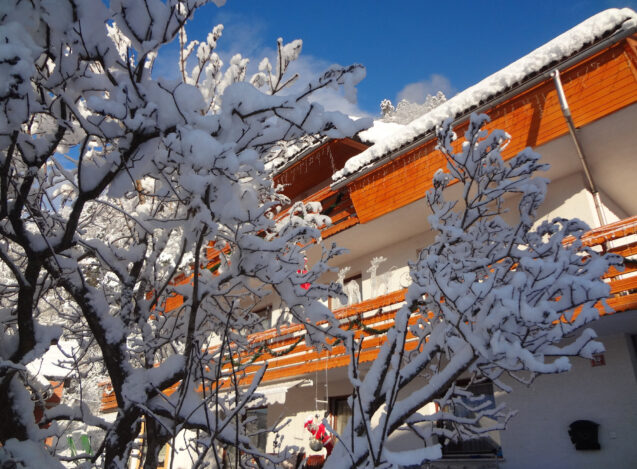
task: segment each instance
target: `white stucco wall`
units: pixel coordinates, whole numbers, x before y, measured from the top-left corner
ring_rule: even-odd
[[[505,469],[554,469],[597,469],[602,468],[625,469],[634,468],[637,461],[637,383],[630,356],[630,337],[626,335],[617,335],[601,339],[605,346],[605,366],[592,367],[588,359],[572,359],[573,369],[565,374],[540,376],[531,387],[514,384],[514,391],[508,395],[497,394],[497,400],[507,402],[510,409],[515,409],[519,412],[510,422],[506,431],[502,432],[502,443],[505,463],[500,466]],[[569,424],[580,419],[591,420],[599,424],[599,439],[601,451],[577,451],[570,440],[568,433]]]
[[[284,403],[279,403],[268,406],[267,417],[269,426],[289,419],[289,423],[280,432],[283,446],[292,445],[304,448],[308,454],[325,454],[324,450],[320,452],[314,452],[309,449],[309,440],[311,435],[304,427],[304,423],[311,417],[317,414],[322,418],[326,409],[326,403],[316,403],[316,399],[325,400],[324,372],[320,371],[316,373],[303,376],[312,381],[312,385],[304,387],[295,387],[288,390]],[[328,385],[329,396],[334,397],[346,395],[351,393],[351,387],[342,372],[331,373],[331,378]],[[274,452],[274,434],[269,434],[266,451]]]
[[[336,267],[339,268],[350,267],[347,277],[358,274],[362,275],[362,299],[366,300],[404,288],[410,284],[408,262],[416,260],[418,251],[433,241],[433,233],[429,231],[398,242],[392,242],[371,252],[365,252]],[[374,257],[384,257],[388,259],[379,265],[376,274],[377,278],[375,288],[372,281],[371,274],[368,270]],[[336,281],[336,271],[325,275],[323,282]],[[355,248],[350,249],[355,252]]]
[[[577,218],[585,222],[590,226],[597,226],[597,218],[592,196],[586,189],[583,177],[579,172],[559,179],[551,181],[548,186],[546,198],[539,210],[537,223],[547,220],[551,220],[556,217]]]

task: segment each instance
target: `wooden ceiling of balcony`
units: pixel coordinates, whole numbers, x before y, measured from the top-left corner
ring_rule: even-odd
[[[349,138],[331,140],[321,145],[274,177],[274,183],[284,185],[283,193],[293,201],[301,200],[323,188],[330,185],[332,174],[342,168],[348,159],[366,149],[367,145]]]

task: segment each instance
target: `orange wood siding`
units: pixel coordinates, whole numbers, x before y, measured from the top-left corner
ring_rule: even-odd
[[[630,63],[633,74],[637,80],[637,34],[626,39],[626,44],[625,49],[628,56],[630,60]]]
[[[323,144],[273,178],[276,185],[280,184],[284,186],[282,193],[294,201],[305,198],[312,189],[321,184],[329,186],[332,174],[342,168],[347,160],[365,149],[367,145],[355,141],[349,138],[331,140]]]
[[[255,373],[267,362],[268,368],[264,375],[263,382],[296,377],[319,371],[348,365],[349,358],[342,344],[334,344],[331,350],[318,352],[312,347],[307,346],[302,340],[304,336],[304,326],[300,324],[292,324],[254,334],[249,337],[250,350],[237,354],[235,358],[248,366],[240,380],[241,385],[250,383]],[[341,321],[342,329],[355,329],[357,338],[365,337],[360,358],[361,362],[371,361],[376,358],[380,347],[386,340],[386,335],[371,335],[361,328],[360,323],[379,331],[386,330],[392,326],[396,308],[404,301],[406,290],[400,290],[385,295],[364,301],[358,304],[334,310],[334,316]],[[637,256],[637,215],[587,232],[582,238],[583,244],[596,249],[603,249],[627,257]],[[604,277],[609,284],[612,296],[606,302],[614,312],[633,310],[637,308],[637,263],[633,262],[620,272],[612,267]],[[117,410],[117,403],[108,383],[101,383],[104,387],[101,410],[106,412]],[[406,349],[411,350],[419,344],[412,335]],[[416,314],[410,320],[410,324],[415,324],[424,316]],[[270,351],[278,352],[290,349],[288,354],[275,357]],[[167,395],[172,394],[179,386],[175,385],[163,392]],[[572,320],[579,312],[575,311],[572,315],[565,315],[564,321]],[[606,309],[598,302],[597,307],[602,315],[606,314]],[[220,387],[226,387],[230,381],[226,380],[216,384]],[[231,368],[229,364],[223,370],[229,372]],[[268,351],[261,348],[263,344],[267,345]]]
[[[635,50],[627,42],[623,41],[562,73],[561,77],[575,125],[581,127],[637,101],[637,81],[631,56]],[[426,191],[432,187],[431,181],[436,170],[446,167],[443,155],[434,149],[437,142],[433,139],[354,181],[349,185],[351,198],[354,204],[360,223],[365,223],[424,197]],[[513,137],[503,156],[508,159],[527,146],[535,147],[568,133],[567,128],[552,81],[548,80],[486,112],[492,119],[487,129],[503,129]],[[455,130],[460,138],[466,128],[466,123]]]

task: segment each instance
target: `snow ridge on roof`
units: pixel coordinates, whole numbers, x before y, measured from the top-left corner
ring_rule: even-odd
[[[446,119],[456,117],[494,96],[518,84],[531,75],[542,70],[551,64],[571,56],[596,40],[615,30],[634,28],[637,24],[637,13],[629,8],[605,10],[588,19],[525,56],[460,93],[446,102],[382,139],[366,150],[348,160],[344,168],[333,174],[333,181],[338,182],[367,167],[392,152],[401,148],[434,129]]]

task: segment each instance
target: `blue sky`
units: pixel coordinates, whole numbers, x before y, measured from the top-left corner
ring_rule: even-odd
[[[449,97],[496,71],[598,12],[608,8],[627,6],[637,10],[637,0],[620,2],[611,0],[459,1],[408,1],[342,0],[338,1],[282,0],[268,2],[263,0],[229,0],[224,7],[209,5],[200,10],[187,28],[189,39],[203,39],[209,30],[218,23],[224,24],[224,34],[218,45],[223,59],[237,52],[251,59],[255,67],[264,55],[273,56],[277,38],[282,37],[287,42],[299,38],[304,41],[302,57],[297,67],[305,76],[318,73],[334,62],[343,65],[360,62],[367,67],[367,77],[358,85],[358,102],[352,105],[337,97],[326,97],[327,105],[351,113],[379,114],[379,102],[387,97],[395,103],[402,96],[415,101],[440,89]],[[176,54],[176,48],[166,51],[165,60]],[[164,61],[158,66],[167,67]]]

